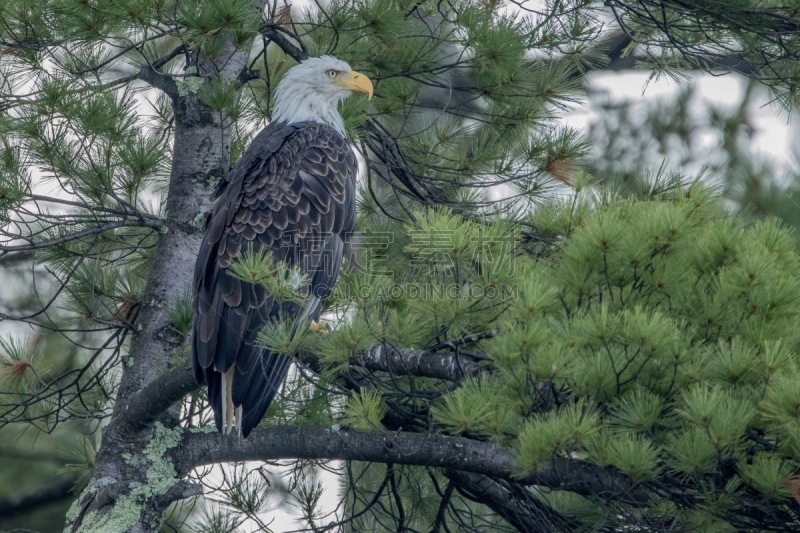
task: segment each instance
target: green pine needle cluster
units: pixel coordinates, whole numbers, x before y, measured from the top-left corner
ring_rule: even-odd
[[[382,427],[382,421],[388,410],[388,406],[383,401],[379,392],[374,390],[361,389],[349,396],[344,407],[344,417],[343,422],[350,427],[367,430],[374,429]]]
[[[277,303],[291,302],[301,304],[307,299],[308,276],[301,271],[299,267],[291,267],[282,261],[276,260],[270,251],[263,249],[255,250],[252,245],[232,262],[227,271],[231,277],[253,285],[261,285]]]
[[[752,489],[773,497],[786,494],[785,482],[799,464],[796,443],[798,400],[796,352],[799,340],[795,326],[800,310],[799,258],[790,233],[771,220],[749,225],[726,214],[719,201],[695,186],[659,202],[607,198],[573,223],[573,231],[554,256],[527,273],[536,278],[500,319],[498,335],[485,342],[493,362],[511,386],[497,389],[518,405],[519,434],[516,447],[521,466],[531,471],[547,464],[548,457],[577,455],[616,468],[640,482],[664,476],[678,480],[688,493],[704,499],[703,485],[712,481],[721,463],[731,463],[739,494]],[[576,432],[580,421],[562,409],[554,410],[546,389],[564,401],[580,398],[595,406],[591,431]],[[454,414],[455,399],[470,389],[467,385],[442,403]],[[478,397],[458,399],[464,406]],[[556,218],[569,219],[569,212]]]

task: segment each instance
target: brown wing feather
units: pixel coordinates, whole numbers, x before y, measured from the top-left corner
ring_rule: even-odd
[[[254,344],[257,334],[268,321],[281,315],[293,317],[300,322],[318,318],[322,300],[329,295],[341,265],[346,236],[354,227],[356,160],[345,139],[331,127],[315,123],[272,124],[260,132],[230,174],[225,188],[213,206],[196,265],[194,280],[196,318],[192,342],[195,377],[200,384],[209,384],[209,397],[220,431],[223,402],[220,383],[222,374],[235,365],[232,395],[234,404],[242,407],[242,431],[245,436],[257,425],[286,375],[290,360],[287,356],[270,352]],[[272,251],[276,258],[297,266],[309,275],[309,299],[305,307],[293,304],[278,305],[263,287],[251,285],[228,276],[226,267],[249,246]]]

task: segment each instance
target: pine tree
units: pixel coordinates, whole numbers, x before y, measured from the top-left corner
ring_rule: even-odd
[[[196,530],[231,531],[244,522],[268,529],[268,496],[281,492],[274,474],[241,461],[283,462],[288,501],[309,529],[408,530],[790,530],[798,526],[800,434],[799,364],[800,265],[795,238],[774,219],[750,221],[734,215],[698,181],[670,175],[656,176],[636,198],[600,186],[605,177],[580,170],[588,145],[558,119],[580,96],[583,73],[637,53],[658,76],[693,69],[727,68],[751,75],[789,109],[797,104],[799,46],[796,12],[777,4],[664,1],[503,3],[468,0],[443,3],[365,0],[318,4],[303,14],[259,0],[8,0],[0,6],[0,259],[17,261],[36,298],[24,308],[1,310],[3,322],[32,326],[0,341],[0,418],[4,437],[19,429],[72,436],[69,482],[77,482],[75,499],[65,519],[69,531],[152,531],[194,515]],[[189,370],[186,338],[192,324],[190,278],[205,218],[216,189],[253,135],[270,118],[272,89],[293,62],[330,52],[375,80],[374,102],[352,99],[342,106],[348,137],[363,158],[356,253],[328,303],[329,333],[300,332],[281,322],[264,329],[260,342],[296,357],[296,371],[263,423],[247,440],[212,433],[209,409]],[[238,263],[239,275],[293,298],[268,258],[245,253]],[[319,466],[331,468],[341,481],[338,512],[325,515]]]

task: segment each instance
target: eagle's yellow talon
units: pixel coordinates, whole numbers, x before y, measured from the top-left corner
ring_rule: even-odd
[[[313,333],[328,334],[330,330],[329,331],[328,323],[322,320],[318,321],[312,321],[309,326],[309,330]]]

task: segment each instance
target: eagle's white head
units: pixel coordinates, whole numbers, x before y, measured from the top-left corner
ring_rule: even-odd
[[[293,123],[305,121],[313,121],[328,124],[344,134],[344,125],[343,120],[337,109],[338,103],[354,91],[368,94],[371,99],[373,92],[372,82],[365,75],[352,70],[348,63],[330,56],[322,56],[308,59],[289,69],[277,86],[273,117],[274,121]]]

